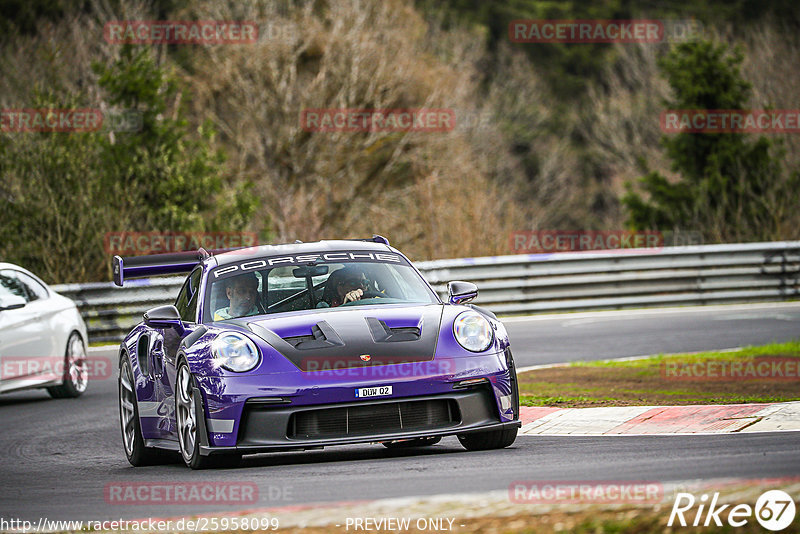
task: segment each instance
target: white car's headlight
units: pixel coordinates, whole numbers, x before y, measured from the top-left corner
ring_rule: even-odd
[[[248,338],[238,333],[232,332],[227,332],[222,334],[213,341],[211,347],[213,356],[217,365],[234,372],[245,372],[253,369],[259,362],[259,352],[254,342]]]
[[[459,344],[466,349],[473,352],[482,352],[489,348],[493,340],[493,330],[487,319],[482,315],[474,311],[465,311],[457,316],[454,322],[453,328],[455,337]]]

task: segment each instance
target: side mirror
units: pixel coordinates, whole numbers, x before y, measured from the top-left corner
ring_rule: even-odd
[[[478,294],[478,287],[474,284],[470,282],[460,281],[452,281],[448,283],[449,304],[464,304],[476,298]]]
[[[162,329],[175,328],[180,336],[185,330],[181,317],[176,307],[172,305],[164,305],[146,311],[143,315],[144,323],[149,327]]]
[[[27,304],[27,300],[22,297],[15,295],[8,295],[0,299],[0,311],[10,310],[22,308]]]

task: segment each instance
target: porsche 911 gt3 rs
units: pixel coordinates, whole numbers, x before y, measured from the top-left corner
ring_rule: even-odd
[[[189,273],[173,304],[150,309],[120,345],[119,404],[124,450],[131,465],[155,463],[177,452],[189,467],[202,468],[238,461],[245,454],[349,444],[379,442],[388,447],[429,446],[452,434],[470,451],[511,446],[520,425],[516,375],[507,333],[494,314],[469,303],[477,296],[477,286],[467,282],[449,282],[449,300],[444,303],[409,260],[379,235],[369,239],[259,246],[211,255],[207,251],[113,259],[114,279],[119,286],[130,277]]]

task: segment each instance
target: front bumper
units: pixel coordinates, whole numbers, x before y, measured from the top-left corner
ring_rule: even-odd
[[[476,432],[501,430],[521,427],[520,420],[502,421],[499,416],[494,398],[489,387],[478,387],[444,394],[399,399],[391,399],[345,403],[322,406],[273,406],[248,403],[244,411],[236,446],[221,446],[201,445],[201,455],[232,453],[247,454],[285,450],[315,449],[327,446],[378,442],[425,437],[458,435]]]
[[[196,377],[202,398],[210,448],[266,450],[313,447],[334,444],[357,443],[433,435],[457,434],[486,429],[488,425],[513,422],[519,417],[513,408],[511,378],[504,352],[450,360],[440,359],[425,364],[409,363],[333,372],[302,373],[298,372],[264,375],[213,377]],[[407,425],[369,425],[370,417],[381,420],[395,416],[384,404],[441,400],[459,417],[443,420],[435,417],[419,428]],[[356,400],[354,392],[357,387],[392,385],[392,396]],[[337,430],[335,421],[352,417],[363,424],[354,432]],[[334,425],[333,430],[316,432],[295,431],[290,427],[300,420],[307,427],[315,425]],[[411,417],[427,417],[425,410],[433,410],[433,416],[445,407],[440,405],[405,407],[411,409]],[[460,381],[481,378],[485,383],[460,390]],[[315,421],[310,411],[327,416]],[[403,418],[403,407],[398,407],[397,419]],[[481,391],[480,397],[474,397],[476,391]],[[364,407],[375,407],[373,413]]]

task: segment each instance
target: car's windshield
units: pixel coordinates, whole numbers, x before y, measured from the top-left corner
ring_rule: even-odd
[[[227,265],[210,272],[206,295],[204,317],[214,321],[250,316],[311,309],[323,310],[340,307],[410,303],[437,303],[436,296],[415,270],[403,260],[384,261],[342,261],[338,259],[350,260],[349,256],[359,256],[359,253],[342,254],[332,261],[318,261],[334,254],[320,255],[317,260],[299,264],[270,266],[270,259],[248,260],[236,266]],[[308,254],[291,258],[308,258]]]

